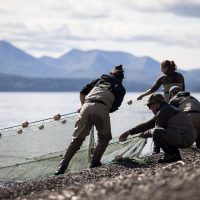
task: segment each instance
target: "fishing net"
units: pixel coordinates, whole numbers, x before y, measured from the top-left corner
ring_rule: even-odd
[[[78,118],[78,113],[70,113],[62,116],[58,115],[56,117],[42,120],[30,123],[24,123],[22,125],[3,129],[0,130],[0,179],[2,182],[17,181],[23,181],[40,178],[53,175],[64,155],[71,140],[74,129],[75,123]],[[150,145],[145,153],[144,150],[148,142],[146,139],[142,139],[137,136],[130,137],[127,141],[122,143],[118,142],[118,137],[125,131],[131,128],[142,121],[148,119],[150,114],[141,103],[136,103],[130,104],[130,102],[120,107],[120,109],[110,115],[113,136],[115,136],[110,142],[102,158],[102,163],[107,163],[120,158],[130,157],[128,158],[139,157],[150,152]],[[68,168],[68,172],[77,171],[88,167],[91,160],[91,157],[96,145],[96,129],[93,128],[90,135],[85,140],[81,148],[72,159]]]

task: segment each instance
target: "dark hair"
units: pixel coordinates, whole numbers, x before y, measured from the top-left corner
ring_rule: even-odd
[[[153,103],[161,103],[166,102],[164,99],[163,95],[159,93],[154,93],[152,94],[151,94],[147,101],[146,105],[149,106]]]
[[[119,66],[115,66],[115,70],[123,71],[124,73],[123,66],[124,65],[117,65]]]
[[[174,62],[174,61],[165,60],[161,63],[161,67],[163,68],[167,68],[166,74],[169,74],[175,71],[176,71],[177,67],[175,63]]]
[[[118,65],[114,67],[114,69],[109,73],[112,75],[116,76],[118,79],[123,80],[124,78],[124,72],[123,65]]]

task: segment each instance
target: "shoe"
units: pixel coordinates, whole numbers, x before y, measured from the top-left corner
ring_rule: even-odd
[[[158,163],[168,163],[175,162],[181,160],[182,160],[182,159],[179,152],[172,154],[166,154],[158,160]]]
[[[196,147],[199,148],[200,148],[200,139],[198,137],[195,142],[196,142]]]
[[[160,147],[154,146],[152,155],[153,154],[159,154],[160,152]]]
[[[102,164],[101,162],[91,162],[90,167],[91,168],[99,167],[103,165]]]
[[[61,167],[59,167],[57,171],[56,171],[54,175],[56,175],[56,176],[64,174],[65,170]]]

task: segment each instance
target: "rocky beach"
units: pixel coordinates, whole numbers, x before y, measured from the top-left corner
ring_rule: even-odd
[[[138,164],[131,162],[124,161],[101,166],[93,169],[86,169],[76,173],[71,173],[59,176],[54,176],[35,181],[29,181],[21,183],[17,183],[0,187],[0,199],[18,199],[20,200],[25,199],[29,200],[40,199],[52,199],[65,200],[63,199],[80,200],[93,199],[98,200],[102,199],[113,200],[119,199],[130,200],[134,199],[141,200],[151,199],[174,200],[200,200],[200,192],[199,188],[200,182],[200,151],[194,147],[189,149],[181,150],[181,153],[183,160],[177,162],[165,164],[157,164],[157,159],[162,153],[148,157],[148,164]]]

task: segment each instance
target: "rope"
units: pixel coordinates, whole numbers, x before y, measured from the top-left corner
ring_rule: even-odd
[[[73,112],[61,115],[56,119],[53,117],[35,121],[28,124],[27,128],[23,128],[23,132],[16,134],[16,128],[23,126],[21,125],[13,126],[1,129],[4,133],[6,137],[1,137],[0,142],[0,180],[5,181],[21,181],[40,178],[44,176],[52,175],[58,167],[60,161],[71,141],[77,119],[74,115],[74,118],[68,116],[78,113],[76,112]],[[142,145],[138,145],[142,139],[139,139],[138,134],[130,137],[124,142],[119,142],[118,137],[114,137],[110,142],[102,158],[104,163],[110,163],[117,154],[125,154],[131,156],[139,156],[138,152],[142,151],[143,147]],[[78,171],[87,168],[91,159],[92,154],[96,144],[94,137],[94,131],[84,142],[81,148],[73,158],[70,163],[69,167],[69,171]],[[129,121],[130,114],[134,116],[133,110],[130,110],[135,103],[142,102],[135,100],[129,100],[121,106],[119,110],[115,112],[110,116],[112,121],[116,126],[112,127],[112,133],[115,135],[119,135],[121,131],[121,125],[127,128],[131,128],[138,119],[134,119],[130,124]],[[44,126],[41,129],[34,124],[42,122]],[[135,112],[136,115],[140,112]],[[129,110],[131,111],[127,116]],[[65,121],[65,123],[61,122]]]
[[[51,117],[49,118],[43,119],[31,122],[28,124],[34,124],[40,122],[49,121],[47,120],[51,120],[54,118]],[[4,130],[16,128],[22,126],[20,125],[17,125],[8,127],[4,128],[1,128],[0,131],[3,131]],[[76,113],[78,112],[72,112],[70,113],[60,115],[62,116],[66,116],[71,115]]]

